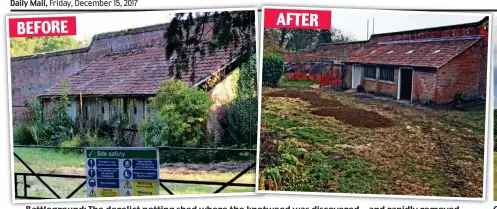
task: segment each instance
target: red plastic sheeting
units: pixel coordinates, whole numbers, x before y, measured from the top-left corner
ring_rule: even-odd
[[[317,74],[310,74],[298,72],[293,72],[295,73],[288,73],[288,78],[291,80],[298,80],[302,81],[304,80],[315,81],[319,83],[320,83],[321,87],[328,87],[332,86],[333,87],[337,87],[341,86],[342,82],[342,78],[340,76],[336,76]]]

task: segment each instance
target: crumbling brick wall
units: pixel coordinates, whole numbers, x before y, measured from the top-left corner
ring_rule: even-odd
[[[416,69],[413,71],[412,86],[412,94],[411,96],[413,101],[435,101],[435,96],[436,82],[437,78],[435,69]]]

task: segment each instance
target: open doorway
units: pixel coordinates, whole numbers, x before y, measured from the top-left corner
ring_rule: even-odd
[[[399,80],[400,80],[399,86],[400,90],[399,89],[400,96],[399,94],[399,99],[403,100],[407,100],[411,101],[412,91],[412,82],[413,70],[409,68],[400,68],[400,76]]]
[[[352,68],[352,88],[357,88],[361,83],[361,66],[359,65],[353,65]]]

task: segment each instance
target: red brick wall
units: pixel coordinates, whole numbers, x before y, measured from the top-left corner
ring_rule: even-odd
[[[446,103],[452,101],[455,95],[459,92],[468,95],[478,95],[480,91],[481,61],[482,56],[481,49],[482,47],[480,43],[474,45],[451,61],[442,67],[437,72],[437,78],[435,96],[437,103]]]
[[[377,82],[373,80],[366,79],[362,79],[361,82],[361,84],[364,88],[366,92],[377,92],[378,88],[378,82]]]
[[[390,33],[380,34],[376,34],[371,36],[369,43],[373,43],[390,41],[419,39],[436,38],[454,37],[463,36],[470,36],[481,35],[485,37],[484,43],[488,43],[488,19],[475,23],[435,28],[422,29],[418,30],[407,31]]]
[[[397,96],[398,88],[397,83],[386,83],[379,81],[378,84],[378,88],[377,92],[380,93],[386,94],[391,96],[395,98],[397,98]]]
[[[34,100],[36,96],[62,79],[77,72],[88,63],[103,55],[110,53],[150,47],[159,47],[163,46],[165,42],[163,36],[166,25],[157,25],[124,31],[101,34],[94,36],[91,45],[86,48],[50,53],[36,55],[11,58],[11,76],[13,116],[17,118],[25,116],[26,110],[25,103]]]
[[[315,51],[309,51],[296,53],[292,52],[287,53],[284,58],[286,63],[312,62],[315,61],[330,60],[334,60],[338,62],[344,60],[353,54],[357,52],[357,50],[361,50],[366,42],[352,42],[350,43],[324,44],[318,46]]]
[[[413,72],[412,87],[412,100],[415,101],[435,101],[435,91],[437,79],[437,75],[435,70],[431,71],[426,71],[414,70]]]
[[[393,82],[383,81],[379,80],[380,76],[380,69],[381,68],[377,67],[376,74],[376,80],[368,79],[364,78],[364,69],[362,66],[361,73],[361,84],[364,88],[366,92],[371,92],[388,95],[395,98],[397,97],[398,89],[398,69],[395,69],[394,74],[394,80]],[[351,71],[352,67],[351,65],[347,65],[347,67],[351,66],[349,71]],[[350,84],[351,82],[351,78],[352,76],[350,72],[350,74]]]

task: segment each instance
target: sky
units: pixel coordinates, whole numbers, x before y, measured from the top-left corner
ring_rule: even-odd
[[[380,10],[376,10],[332,9],[332,27],[341,30],[346,34],[357,40],[368,40],[367,20],[369,19],[369,35],[373,34],[373,17],[374,19],[374,34],[417,29],[467,23],[476,22],[484,18],[485,14],[473,13],[469,15],[465,13],[429,12],[394,11]]]
[[[77,35],[73,36],[80,41],[91,37],[96,34],[107,32],[110,32],[133,28],[141,27],[158,24],[169,22],[173,17],[174,13],[163,11],[156,11],[152,12],[130,12],[94,13],[76,14]]]

